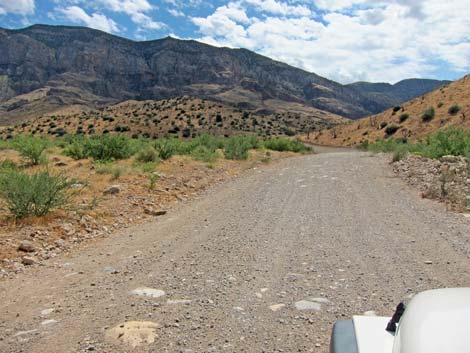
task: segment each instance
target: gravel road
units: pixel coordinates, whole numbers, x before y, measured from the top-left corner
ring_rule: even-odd
[[[470,219],[445,211],[441,205],[420,198],[416,192],[394,177],[385,159],[364,153],[334,150],[327,153],[292,158],[251,170],[239,178],[214,188],[198,199],[179,206],[153,223],[128,229],[96,243],[73,256],[56,258],[44,266],[0,283],[0,352],[7,352],[288,352],[327,352],[331,327],[335,320],[370,311],[389,316],[400,300],[425,289],[449,286],[470,286],[469,255]]]

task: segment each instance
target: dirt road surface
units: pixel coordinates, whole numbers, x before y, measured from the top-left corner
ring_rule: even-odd
[[[390,316],[400,300],[425,289],[450,286],[470,286],[470,219],[445,211],[441,205],[425,200],[393,175],[384,157],[371,157],[366,153],[334,150],[327,153],[293,158],[252,170],[237,179],[214,188],[201,198],[179,206],[153,223],[124,230],[72,256],[57,258],[14,279],[0,282],[0,352],[327,352],[331,327],[334,321],[369,311]]]

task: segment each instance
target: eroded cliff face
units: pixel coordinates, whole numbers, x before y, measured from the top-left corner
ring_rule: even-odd
[[[44,104],[82,104],[94,107],[104,102],[116,102],[132,99],[140,100],[169,98],[184,95],[191,95],[259,109],[266,109],[265,102],[271,99],[305,104],[318,109],[350,118],[357,118],[386,109],[390,102],[352,85],[342,85],[319,76],[270,59],[244,49],[217,48],[194,41],[183,41],[171,38],[142,42],[135,42],[99,31],[81,27],[35,25],[24,29],[16,30],[0,29],[0,113],[17,106],[27,107],[30,96],[21,96],[22,105],[15,97],[33,92],[38,89],[51,88]],[[36,100],[37,107],[42,104]]]
[[[331,112],[354,118],[378,109],[370,99],[351,89],[316,75],[269,59],[246,50],[234,50],[226,48],[217,48],[193,41],[182,41],[170,38],[147,42],[134,42],[95,30],[77,27],[60,27],[37,25],[21,30],[0,30],[0,101],[4,102],[19,95],[25,94],[44,87],[74,87],[91,95],[119,101],[130,99],[160,99],[186,94],[231,101],[237,100],[231,96],[231,92],[246,92],[259,94],[260,100],[275,99],[304,103]],[[250,105],[259,103],[247,101]]]

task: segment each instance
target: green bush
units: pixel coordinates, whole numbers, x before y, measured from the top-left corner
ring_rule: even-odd
[[[63,175],[53,175],[46,171],[39,171],[34,174],[29,175],[22,171],[14,170],[0,172],[0,198],[3,199],[12,215],[18,219],[33,215],[39,217],[43,216],[55,209],[63,208],[69,204],[74,193],[71,189],[76,182]]]
[[[311,151],[311,148],[306,146],[300,141],[296,139],[280,138],[272,138],[264,141],[264,146],[266,149],[283,152],[284,151],[288,151],[300,153]]]
[[[428,122],[432,120],[435,116],[435,110],[434,108],[430,108],[423,112],[422,117],[422,121],[424,122]]]
[[[458,127],[449,127],[451,128],[444,129],[428,136],[424,142],[415,144],[409,144],[406,140],[394,139],[378,140],[373,144],[369,144],[368,149],[373,152],[392,152],[394,155],[393,159],[398,160],[408,153],[414,153],[428,158],[435,159],[441,158],[443,156],[448,155],[463,156],[470,157],[470,132]]]
[[[403,144],[399,144],[401,145],[397,145],[397,146],[393,152],[392,161],[395,162],[402,160],[409,152],[407,146]]]
[[[23,158],[26,161],[31,165],[37,165],[44,161],[44,152],[48,146],[48,142],[44,139],[37,137],[23,136],[19,136],[21,137],[16,137],[12,144],[13,147]]]
[[[154,145],[154,147],[156,151],[159,158],[163,160],[167,160],[176,154],[176,145],[172,144],[170,139],[166,139],[162,140],[157,140]]]
[[[0,151],[4,150],[9,149],[11,148],[11,144],[9,142],[2,140],[0,140]]]
[[[393,124],[386,127],[388,128],[385,129],[385,133],[390,136],[396,133],[396,131],[400,128],[396,125]]]
[[[77,137],[71,141],[70,145],[66,146],[63,153],[75,159],[92,158],[96,160],[104,161],[117,160],[129,158],[132,154],[130,139],[121,135],[111,135],[108,134],[100,136],[94,136],[90,138],[82,137]]]
[[[93,137],[86,140],[85,150],[87,155],[92,158],[96,160],[101,160],[105,161],[110,160],[116,160],[125,159],[130,157],[132,153],[130,146],[130,142],[128,138],[124,136],[116,135],[104,135],[99,137]]]
[[[207,163],[214,163],[219,157],[219,153],[218,155],[217,151],[212,150],[205,146],[201,145],[199,145],[192,151],[191,156],[196,160],[201,161]]]
[[[226,139],[224,149],[224,154],[227,159],[236,160],[244,160],[248,158],[248,151],[252,149],[256,149],[260,147],[259,139],[255,136],[251,135],[241,135],[237,136],[233,136]]]
[[[451,115],[455,115],[460,111],[460,107],[456,104],[454,105],[453,105],[449,108],[448,113]]]
[[[136,160],[143,163],[154,162],[158,161],[158,154],[154,147],[148,146],[139,151],[136,155]]]
[[[372,144],[368,144],[368,150],[372,152],[378,153],[379,152],[383,152],[387,153],[395,151],[400,145],[405,145],[402,140],[398,139],[390,138],[388,139],[381,139]]]
[[[79,160],[84,159],[88,157],[85,147],[85,142],[80,140],[76,140],[65,146],[62,153],[65,155],[70,157],[76,160]]]
[[[456,127],[451,127],[440,131],[439,131],[427,137],[425,143],[417,145],[419,154],[429,158],[439,158],[446,155],[458,155],[470,157],[470,132],[464,130]]]
[[[0,162],[0,172],[5,171],[13,170],[17,170],[19,169],[15,162],[9,159],[7,159]]]
[[[401,114],[399,118],[399,122],[402,123],[409,119],[409,114],[405,113]]]

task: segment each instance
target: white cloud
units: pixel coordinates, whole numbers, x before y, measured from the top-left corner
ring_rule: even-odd
[[[68,2],[74,4],[82,4],[84,7],[91,8],[103,11],[110,11],[116,13],[120,13],[128,15],[132,21],[138,26],[138,32],[148,30],[157,30],[167,27],[164,23],[153,20],[149,13],[157,9],[147,0],[95,0],[91,1],[83,0],[54,0],[58,3]]]
[[[172,16],[177,17],[185,17],[185,15],[181,10],[175,9],[169,9],[167,10]]]
[[[32,15],[35,11],[35,4],[34,0],[0,0],[0,14],[12,13],[22,15]]]
[[[86,26],[101,30],[108,32],[118,32],[119,30],[118,26],[113,20],[108,18],[102,14],[94,13],[90,15],[86,13],[83,9],[77,6],[70,6],[65,8],[59,8],[58,12],[65,16],[69,20],[75,23],[85,24]]]
[[[285,2],[273,0],[243,0],[248,4],[253,5],[263,12],[267,12],[273,14],[283,15],[298,16],[308,16],[312,15],[312,11],[307,7],[303,5],[290,5]]]
[[[145,29],[157,30],[166,27],[163,23],[155,21],[149,16],[146,13],[154,10],[154,6],[147,0],[95,0],[96,2],[101,4],[111,11],[116,12],[124,13],[130,16],[131,20],[138,25],[140,30]]]
[[[202,35],[199,39],[213,45],[236,47],[244,47],[285,62],[342,82],[349,82],[360,80],[393,82],[409,77],[431,77],[436,75],[438,69],[444,65],[447,71],[462,72],[469,69],[470,47],[470,35],[468,31],[470,24],[470,17],[465,15],[468,11],[468,0],[449,0],[445,2],[438,0],[397,0],[383,1],[361,0],[317,0],[316,4],[324,9],[323,16],[290,16],[279,12],[266,15],[266,11],[256,6],[265,0],[242,0],[232,2],[215,10],[212,14],[204,18],[193,19]],[[247,6],[255,6],[259,13],[247,19],[231,15],[227,10],[232,6],[237,6],[238,11],[246,15]],[[295,4],[308,4],[307,0],[277,1],[280,5],[291,6]]]

